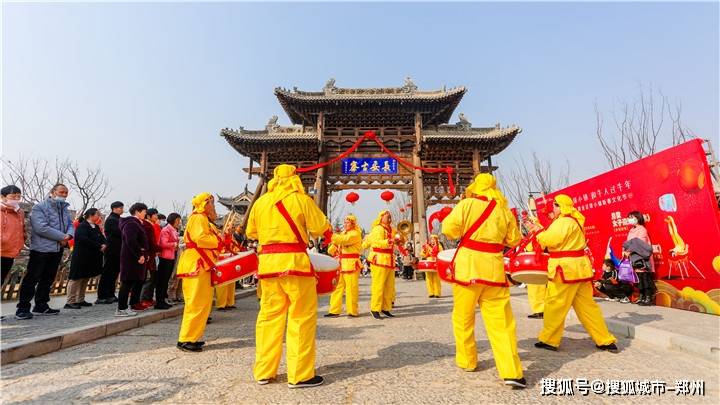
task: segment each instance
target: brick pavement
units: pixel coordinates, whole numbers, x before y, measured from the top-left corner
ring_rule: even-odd
[[[284,360],[276,383],[259,387],[252,379],[251,369],[254,356],[254,325],[258,303],[253,299],[240,299],[238,310],[216,314],[214,323],[209,326],[206,337],[207,349],[199,354],[179,352],[175,347],[179,319],[168,319],[110,337],[2,367],[2,403],[119,402],[211,403],[514,403],[559,402],[607,403],[718,403],[718,364],[680,352],[660,350],[652,344],[620,338],[621,354],[597,352],[589,336],[570,318],[560,352],[539,351],[531,346],[543,321],[526,319],[524,310],[515,308],[520,354],[530,387],[518,392],[504,387],[497,377],[484,329],[480,322],[476,329],[480,361],[478,373],[466,373],[456,368],[453,362],[454,350],[450,317],[452,302],[450,296],[434,301],[425,297],[424,283],[398,280],[397,318],[377,322],[364,312],[360,318],[318,318],[317,370],[326,377],[326,385],[314,389],[292,390],[287,389]],[[540,397],[541,378],[581,378],[590,379],[660,379],[673,386],[676,379],[705,380],[705,396],[679,397],[672,393],[650,397],[614,397],[590,394],[586,397]],[[362,279],[360,308],[367,309],[369,296],[369,279]],[[321,314],[328,310],[326,297],[320,309]],[[444,294],[451,290],[444,285]]]

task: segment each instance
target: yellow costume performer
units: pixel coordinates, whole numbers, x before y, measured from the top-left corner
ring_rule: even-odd
[[[236,308],[235,305],[235,301],[236,283],[232,282],[224,285],[215,287],[216,302],[216,306],[219,310]]]
[[[288,385],[292,388],[313,386],[322,384],[322,377],[316,376],[314,367],[316,347],[315,341],[317,317],[316,281],[307,252],[308,232],[314,237],[325,236],[325,240],[329,240],[331,233],[330,225],[326,217],[304,190],[300,178],[296,175],[294,166],[282,164],[275,168],[273,178],[268,184],[268,191],[255,202],[249,214],[247,228],[247,238],[258,241],[259,264],[258,276],[262,292],[259,312],[256,325],[256,358],[254,368],[254,378],[261,384],[266,384],[275,378],[281,361],[283,337],[287,322],[286,351]]]
[[[389,211],[383,209],[373,223],[371,232],[366,238],[363,247],[369,247],[371,251],[368,257],[371,268],[371,296],[370,307],[372,316],[377,319],[382,319],[381,312],[388,317],[394,317],[390,312],[395,297],[394,276],[395,269],[394,248],[394,240],[393,236],[395,233],[391,227],[392,218]]]
[[[338,284],[331,296],[328,317],[338,316],[342,311],[342,301],[344,292],[346,296],[346,309],[349,316],[354,317],[358,317],[359,280],[360,264],[359,259],[362,248],[362,236],[358,226],[356,217],[352,215],[348,215],[345,219],[345,232],[332,235],[332,244],[338,248],[338,254],[341,264],[341,272]]]
[[[425,279],[429,298],[441,298],[441,281],[437,271],[429,271],[425,273]],[[443,250],[443,248],[439,241],[438,235],[431,235],[430,243],[423,245],[421,255],[425,260],[432,261],[436,261],[438,253]]]
[[[216,228],[211,221],[216,218],[213,196],[208,193],[202,193],[192,198],[193,212],[189,218],[184,235],[186,248],[180,257],[177,268],[177,277],[183,278],[182,287],[185,303],[182,322],[179,335],[178,348],[187,351],[201,351],[204,343],[199,340],[203,335],[212,306],[213,290],[211,283],[211,276],[209,271],[217,260],[219,252],[222,247],[222,240]]]
[[[600,350],[616,351],[615,338],[608,330],[600,309],[593,299],[592,279],[594,274],[589,258],[585,254],[586,241],[583,229],[585,217],[574,208],[572,200],[569,196],[561,194],[554,198],[555,219],[547,229],[538,234],[537,240],[542,247],[547,249],[550,255],[548,266],[548,276],[549,280],[546,291],[543,328],[539,335],[536,347],[552,350],[556,350],[560,344],[564,328],[565,318],[571,306],[574,310],[577,316]]]
[[[532,314],[527,316],[529,318],[542,318],[543,316],[545,306],[546,284],[527,284],[527,290],[528,298],[531,309]],[[525,251],[532,252],[533,250],[532,244],[528,244],[525,249]]]
[[[450,239],[463,238],[454,261],[455,281],[453,288],[454,304],[452,318],[456,347],[456,364],[467,371],[474,371],[477,366],[477,353],[475,335],[475,308],[479,305],[499,375],[509,385],[518,388],[525,388],[525,381],[517,349],[516,326],[511,307],[509,290],[505,275],[502,252],[505,246],[514,247],[520,242],[520,235],[515,219],[507,207],[503,196],[495,187],[495,178],[489,174],[479,174],[466,190],[468,198],[462,199],[442,223],[442,232]]]

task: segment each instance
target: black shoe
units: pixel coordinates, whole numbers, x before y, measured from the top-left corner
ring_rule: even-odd
[[[118,298],[116,296],[114,296],[110,298],[109,297],[110,303],[116,303],[118,302]]]
[[[226,307],[220,307],[216,308],[218,311],[225,311],[226,309]]]
[[[617,353],[620,351],[619,350],[615,343],[610,343],[612,344],[604,345],[596,345],[596,348],[613,353]]]
[[[340,314],[328,313],[324,315],[324,317],[329,318],[335,318],[340,316]]]
[[[172,306],[167,304],[159,304],[154,306],[154,308],[158,310],[166,310],[172,308]]]
[[[108,298],[104,299],[97,299],[95,302],[96,305],[101,304],[112,304],[113,302],[111,298]]]
[[[89,303],[85,301],[81,301],[83,302],[76,303],[82,307],[89,307],[93,305],[94,304]]]
[[[382,313],[386,316],[391,318],[394,317],[396,317],[388,311],[382,311]]]
[[[348,314],[348,317],[358,318],[360,316],[358,315],[352,314]]]
[[[300,382],[296,384],[292,384],[288,383],[288,387],[291,388],[306,388],[318,386],[323,384],[324,380],[324,378],[316,375],[316,376],[308,380]]]
[[[522,389],[526,388],[527,383],[524,377],[519,379],[504,379],[506,385],[510,386],[514,389]]]
[[[83,307],[79,304],[75,303],[66,303],[63,308],[66,309],[80,309]]]
[[[650,305],[649,301],[646,300],[646,298],[644,298],[640,300],[636,303],[640,306],[648,306]]]
[[[15,315],[15,319],[20,320],[26,320],[31,319],[33,318],[33,314],[28,310],[17,310]]]
[[[534,313],[530,315],[528,315],[528,318],[535,319],[541,319],[545,316],[544,315],[541,311],[540,313]]]
[[[54,309],[47,307],[39,309],[37,307],[33,308],[32,313],[38,315],[56,315],[60,313],[60,310]]]
[[[177,344],[177,348],[183,351],[190,352],[201,352],[202,350],[202,346],[195,343],[189,342],[178,342]]]
[[[212,323],[212,317],[208,317],[207,322],[206,320],[206,324],[208,324]]]
[[[379,312],[375,311],[371,311],[372,317],[379,320],[383,319]]]
[[[234,305],[231,305],[224,308],[227,310],[231,310],[236,309],[238,308]]]
[[[558,348],[545,343],[540,341],[539,341],[534,344],[535,347],[552,351],[557,351],[558,349]]]

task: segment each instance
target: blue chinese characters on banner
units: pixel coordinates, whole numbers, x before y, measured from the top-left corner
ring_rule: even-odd
[[[397,160],[390,158],[346,158],[342,160],[342,173],[345,175],[361,174],[388,175],[397,174]]]

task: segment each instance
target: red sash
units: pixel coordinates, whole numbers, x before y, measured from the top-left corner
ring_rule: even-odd
[[[184,236],[186,240],[185,245],[187,249],[193,249],[197,251],[201,258],[206,264],[208,267],[208,271],[212,271],[214,269],[215,265],[206,251],[207,250],[214,250],[212,249],[204,248],[200,248],[191,238],[190,234],[186,231]],[[176,276],[180,278],[189,277],[193,277],[199,275],[199,268],[194,272],[183,274],[179,274]],[[208,227],[218,240],[218,249],[220,249],[223,244],[222,238],[213,230],[212,226]],[[201,215],[203,214],[195,213],[191,215]]]
[[[290,227],[294,235],[298,242],[292,243],[280,243],[261,245],[260,254],[293,253],[303,253],[309,257],[304,240],[296,224],[285,207],[282,201],[278,201],[275,205],[278,210]],[[295,270],[291,270],[285,272],[257,275],[257,279],[279,277],[283,275],[310,276],[315,276],[315,272],[311,262],[310,264],[310,273],[306,273]]]

